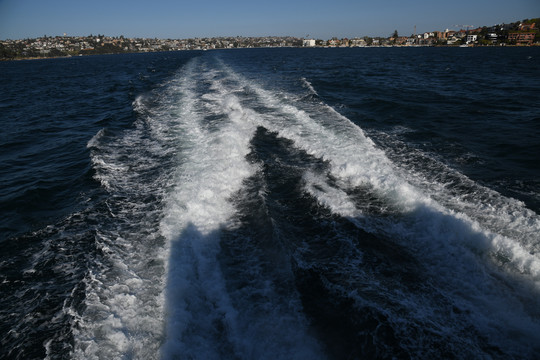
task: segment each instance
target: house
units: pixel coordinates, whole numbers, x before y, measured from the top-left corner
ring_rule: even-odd
[[[514,42],[517,44],[523,45],[527,44],[528,45],[532,44],[535,38],[536,34],[536,33],[532,32],[524,33],[519,33],[513,32],[515,33],[509,33],[508,38],[509,42]]]
[[[304,39],[303,42],[303,46],[306,47],[314,47],[315,45],[315,40],[313,39]]]
[[[339,46],[341,44],[340,40],[336,39],[338,38],[333,38],[329,40],[328,40],[327,44],[329,45],[327,46],[334,47]]]
[[[366,42],[365,39],[364,39],[355,38],[350,40],[350,46],[353,47],[362,47],[366,46]]]
[[[468,36],[467,34],[466,42],[467,44],[475,42],[478,40],[478,35],[476,34],[469,34]]]

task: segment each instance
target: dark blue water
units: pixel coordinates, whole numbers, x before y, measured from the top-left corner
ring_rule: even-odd
[[[330,359],[534,358],[540,349],[540,84],[539,48],[370,48],[366,49],[284,49],[162,53],[85,57],[0,63],[0,161],[0,250],[0,357],[19,359],[49,358]]]

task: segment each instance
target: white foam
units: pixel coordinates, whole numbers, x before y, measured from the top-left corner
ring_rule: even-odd
[[[180,354],[196,358],[219,358],[219,353],[212,342],[216,342],[216,322],[224,324],[230,334],[235,333],[235,311],[230,302],[216,257],[219,250],[219,229],[226,225],[234,210],[228,199],[240,188],[244,179],[255,171],[246,161],[245,157],[249,151],[249,142],[255,129],[249,118],[249,113],[244,111],[235,96],[206,96],[203,100],[216,102],[214,109],[226,115],[227,119],[218,131],[208,131],[203,123],[204,115],[196,110],[197,95],[189,89],[196,86],[196,78],[186,78],[182,91],[186,96],[177,115],[184,131],[183,140],[192,145],[183,148],[182,158],[186,160],[180,165],[177,176],[177,185],[169,197],[166,214],[161,224],[161,231],[170,242],[170,254],[168,266],[167,309],[167,339],[162,349],[165,358]]]
[[[149,359],[157,359],[164,339],[164,308],[165,266],[169,255],[160,234],[156,230],[159,226],[162,207],[160,200],[171,186],[172,173],[164,162],[176,151],[174,145],[178,140],[178,133],[182,130],[173,117],[169,116],[167,103],[154,102],[151,107],[143,97],[138,97],[132,105],[139,115],[134,127],[123,132],[106,136],[102,130],[90,141],[91,158],[96,178],[111,195],[106,202],[109,214],[96,219],[95,232],[95,245],[101,254],[86,278],[85,310],[76,320],[73,327],[75,342],[73,357],[77,359],[91,359],[131,357]],[[171,82],[168,89],[174,88],[177,83]],[[149,97],[160,96],[158,92]]]
[[[148,212],[139,225],[128,229],[115,229],[97,233],[96,242],[112,266],[110,271],[97,270],[88,276],[85,318],[80,320],[76,331],[75,358],[119,358],[125,355],[140,358],[156,358],[161,348],[163,357],[220,358],[225,354],[242,358],[313,358],[322,356],[318,344],[308,335],[298,299],[292,293],[287,306],[275,306],[279,301],[271,285],[247,290],[260,292],[265,300],[258,304],[242,303],[236,294],[230,294],[217,258],[220,251],[220,230],[233,226],[234,206],[230,200],[242,187],[245,179],[255,174],[258,169],[246,160],[256,128],[261,126],[293,142],[295,147],[329,163],[329,174],[304,173],[305,191],[334,213],[348,218],[360,228],[399,241],[422,259],[448,295],[464,309],[473,309],[476,325],[487,334],[516,334],[535,341],[540,329],[538,322],[540,303],[534,296],[540,287],[540,254],[531,250],[538,246],[539,217],[513,201],[500,201],[501,196],[494,194],[497,202],[482,205],[453,195],[442,185],[426,185],[396,167],[360,128],[325,104],[294,103],[295,98],[265,90],[252,81],[247,81],[222,63],[199,60],[193,61],[178,75],[157,92],[158,104],[149,109],[142,97],[136,99],[134,107],[140,116],[135,128],[112,142],[101,131],[88,143],[97,178],[109,192],[129,198],[124,202],[110,207],[111,215],[121,220],[139,212]],[[361,188],[368,189],[387,208],[389,216],[375,216],[356,202],[349,192]],[[175,173],[165,173],[149,184],[136,174],[155,173],[156,159],[163,154],[174,156]],[[131,195],[150,193],[165,199],[165,204],[148,211],[147,204],[129,201]],[[149,257],[160,262],[162,271],[147,275],[144,266]],[[160,233],[150,236],[142,230],[155,228],[158,221]],[[248,103],[268,109],[263,113],[247,108]],[[164,246],[154,244],[161,236],[167,240]],[[501,289],[497,281],[505,283],[509,290]],[[134,161],[125,161],[128,156],[134,156]],[[144,234],[129,233],[138,229]]]
[[[540,331],[538,294],[540,289],[540,254],[530,250],[538,244],[539,216],[510,201],[498,201],[486,216],[474,214],[475,210],[482,213],[482,204],[467,203],[474,211],[464,211],[459,198],[441,203],[435,200],[437,194],[431,193],[408,182],[402,171],[393,164],[356,125],[326,105],[291,104],[280,94],[273,93],[246,81],[245,85],[251,88],[270,111],[260,117],[260,125],[293,142],[295,146],[329,163],[329,174],[336,183],[331,185],[326,174],[305,173],[306,191],[335,213],[346,217],[365,230],[386,236],[399,241],[414,252],[438,279],[440,287],[453,296],[453,300],[475,310],[475,323],[486,333],[497,337],[496,341],[504,342],[509,334],[516,333],[534,343]],[[367,215],[346,193],[357,188],[367,188],[395,214],[385,217]],[[500,221],[517,230],[500,229],[496,222]],[[492,322],[493,315],[505,321]],[[451,203],[455,205],[450,208],[443,206]],[[243,81],[239,75],[235,75],[238,81]],[[522,236],[521,231],[530,235]],[[497,194],[497,199],[504,199]]]
[[[219,358],[227,354],[242,358],[287,358],[291,355],[317,359],[320,349],[312,338],[306,334],[306,322],[300,314],[299,299],[282,301],[285,305],[275,306],[279,296],[269,286],[263,291],[268,300],[260,304],[245,304],[242,299],[231,300],[217,258],[220,248],[220,232],[222,228],[231,226],[235,208],[229,199],[242,188],[244,179],[254,174],[257,168],[246,160],[257,124],[257,114],[242,106],[238,97],[243,89],[208,62],[195,60],[155,93],[137,98],[133,105],[139,116],[134,128],[107,138],[102,133],[93,140],[90,148],[96,178],[113,196],[107,205],[115,225],[97,232],[96,243],[104,255],[103,262],[87,276],[86,309],[74,330],[76,341],[74,358],[119,358],[125,356],[148,358],[184,356],[195,358]],[[172,174],[166,172],[157,178],[157,160],[173,154],[176,162],[163,165],[177,170]],[[158,199],[165,198],[165,205],[140,203],[143,194],[152,194]],[[149,257],[159,264],[151,275],[143,273]],[[149,234],[160,217],[160,234]],[[164,246],[159,245],[160,235],[167,240]],[[255,311],[267,307],[266,312]]]
[[[250,123],[249,113],[242,109],[237,99],[232,96],[225,96],[217,99],[222,102],[220,109],[226,113],[229,120],[229,124],[223,124],[218,133],[205,130],[193,108],[186,108],[179,116],[186,119],[184,141],[188,141],[192,144],[189,151],[181,155],[187,159],[184,165],[179,168],[177,181],[179,185],[171,195],[166,218],[162,224],[162,229],[167,238],[173,239],[189,224],[193,224],[203,235],[222,227],[233,212],[232,207],[228,200],[232,194],[240,189],[243,180],[253,172],[253,168],[246,162],[245,157],[249,151],[249,142],[255,130],[254,124]]]
[[[309,91],[312,95],[319,95],[313,87],[311,83],[305,78],[301,78],[301,80],[303,84]]]
[[[540,332],[538,289],[540,282],[540,268],[537,254],[532,254],[517,240],[487,230],[465,214],[447,209],[433,201],[414,198],[418,205],[414,207],[401,207],[399,213],[392,216],[385,216],[366,214],[349,196],[344,190],[329,184],[325,174],[305,173],[304,178],[306,191],[334,213],[342,215],[364,230],[396,240],[414,252],[416,257],[422,260],[429,270],[430,275],[437,279],[437,287],[444,290],[460,308],[470,310],[475,326],[485,334],[491,336],[494,343],[514,345],[516,335],[520,338],[519,342],[534,346]],[[417,320],[422,319],[428,323],[436,319],[432,315],[420,313],[414,316]],[[412,304],[404,305],[419,310],[420,299],[415,299]],[[408,196],[407,192],[401,192],[396,195]],[[505,264],[502,268],[498,265],[502,260]],[[399,298],[400,303],[405,299]]]
[[[258,115],[254,111],[244,108],[235,94],[241,90],[230,77],[222,78],[215,73],[206,75],[196,74],[185,86],[195,88],[197,79],[209,83],[210,93],[202,97],[187,88],[183,90],[190,97],[179,116],[185,120],[185,135],[193,145],[185,150],[183,156],[185,161],[179,168],[176,189],[170,194],[166,215],[161,225],[162,232],[170,241],[170,258],[168,272],[167,303],[167,339],[162,349],[165,359],[180,354],[186,357],[203,359],[229,357],[271,359],[296,357],[305,358],[318,358],[321,350],[311,337],[307,335],[305,320],[299,314],[299,306],[293,298],[285,302],[289,304],[286,308],[277,305],[278,297],[268,284],[263,292],[267,302],[252,304],[248,299],[262,290],[254,287],[247,290],[246,299],[236,296],[233,300],[227,289],[217,257],[220,250],[220,229],[233,226],[232,219],[236,212],[230,198],[242,188],[244,179],[255,174],[258,168],[247,161],[246,156],[250,151],[250,142],[256,130]],[[215,118],[217,114],[220,122],[218,127],[209,125],[205,118]]]
[[[540,233],[540,216],[527,208],[523,202],[510,198],[505,197],[495,191],[476,183],[467,177],[427,154],[411,148],[401,142],[390,139],[394,159],[400,164],[420,163],[427,167],[421,170],[412,170],[403,165],[398,169],[399,177],[410,183],[435,200],[444,207],[465,214],[470,218],[478,222],[483,229],[518,241],[520,245],[530,253],[537,253],[540,249],[540,241],[538,241],[538,233]]]
[[[311,155],[329,161],[332,176],[338,180],[340,187],[353,188],[361,186],[368,186],[390,206],[404,214],[416,213],[423,216],[418,217],[420,231],[427,225],[432,226],[432,220],[445,219],[440,225],[449,229],[440,228],[441,233],[446,235],[443,240],[453,239],[460,244],[488,252],[497,253],[503,249],[508,253],[509,259],[524,275],[529,276],[540,289],[539,257],[535,254],[530,254],[522,240],[501,235],[484,228],[467,214],[446,208],[416,187],[405,180],[386,156],[359,128],[334,110],[324,105],[310,113],[291,104],[285,103],[275,95],[253,84],[247,84],[252,87],[266,105],[283,116],[272,115],[263,117],[261,124],[270,130],[277,132],[280,136],[294,141],[295,145]],[[498,215],[498,220],[508,216],[513,218],[512,223],[525,232],[537,232],[540,228],[538,216],[526,210],[516,211],[505,206],[502,210],[511,210],[509,214]],[[429,236],[439,236],[437,231]],[[494,216],[496,212],[491,212],[490,216]],[[322,199],[323,204],[328,199]],[[357,216],[353,212],[350,216]]]
[[[76,342],[73,357],[79,359],[118,358],[130,354],[143,358],[156,358],[163,335],[163,316],[162,312],[163,296],[161,292],[162,284],[162,274],[148,274],[144,267],[149,255],[153,257],[154,261],[158,262],[163,255],[158,252],[134,255],[122,254],[118,252],[124,244],[125,239],[114,239],[114,245],[109,253],[112,268],[103,273],[90,272],[86,279],[86,286],[85,311],[78,320],[74,332]],[[139,253],[142,249],[139,244],[134,251]],[[111,241],[104,238],[100,241]]]

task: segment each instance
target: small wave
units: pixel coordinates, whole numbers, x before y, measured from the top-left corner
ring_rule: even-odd
[[[101,139],[105,136],[106,132],[106,128],[102,128],[88,141],[87,146],[88,149],[96,148],[99,146]]]
[[[304,87],[306,87],[312,95],[314,95],[318,96],[318,95],[317,91],[313,88],[312,84],[305,78],[301,78],[302,83]]]

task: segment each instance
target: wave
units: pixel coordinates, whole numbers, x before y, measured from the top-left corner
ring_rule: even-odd
[[[305,78],[301,78],[302,84],[308,89],[310,94],[318,96],[318,95],[317,91],[316,91],[311,83]]]

